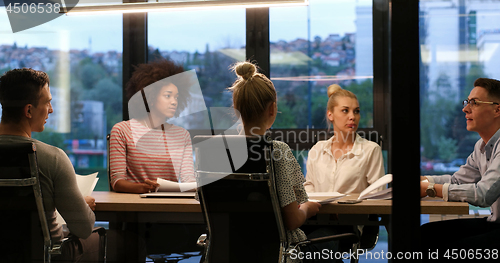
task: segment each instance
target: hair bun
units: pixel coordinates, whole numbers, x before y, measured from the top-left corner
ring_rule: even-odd
[[[237,75],[245,80],[247,80],[251,78],[255,73],[256,71],[256,67],[252,63],[246,62],[241,62],[237,64],[236,64],[234,68],[235,71]]]
[[[331,85],[327,88],[327,92],[328,96],[329,97],[336,92],[340,90],[342,90],[342,88],[337,84],[333,84]]]

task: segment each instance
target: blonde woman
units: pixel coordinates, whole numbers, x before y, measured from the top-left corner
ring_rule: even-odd
[[[360,119],[360,107],[356,95],[349,91],[341,88],[338,84],[332,84],[328,89],[327,120],[333,127],[334,135],[328,140],[317,142],[309,152],[307,163],[307,172],[306,181],[304,185],[307,192],[337,192],[346,194],[353,193],[359,193],[385,174],[382,153],[379,145],[361,137],[356,133]]]
[[[303,185],[304,179],[301,168],[293,155],[289,146],[283,142],[273,141],[274,160],[277,190],[284,222],[286,228],[288,242],[296,242],[308,239],[300,228],[307,218],[316,215],[321,205],[316,202],[309,202]],[[246,135],[264,135],[267,129],[269,129],[275,121],[277,112],[277,95],[273,83],[264,75],[256,72],[256,67],[252,63],[246,62],[235,64],[233,68],[238,77],[233,86],[229,88],[233,93],[233,105],[242,119],[244,131]],[[336,250],[338,243],[333,241],[304,247],[302,251],[320,252],[324,249]],[[291,258],[287,258],[287,262],[293,262]],[[320,262],[330,262],[324,260]],[[330,234],[326,231],[325,235]]]

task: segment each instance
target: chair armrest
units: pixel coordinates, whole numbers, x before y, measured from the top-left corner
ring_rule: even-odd
[[[106,229],[103,227],[95,227],[94,229],[93,227],[92,233],[97,233],[101,236],[106,235]]]
[[[297,247],[312,244],[330,241],[333,240],[345,240],[348,242],[355,243],[359,242],[359,238],[356,234],[352,233],[343,233],[345,234],[341,234],[314,238],[290,244],[289,249],[288,248],[286,254],[288,254],[292,251],[297,249]]]
[[[68,242],[77,236],[70,235],[67,237],[62,239],[62,241],[58,243],[53,244],[50,250],[49,251],[50,254],[54,255],[58,255],[62,253],[62,248],[66,242]],[[102,227],[95,227],[94,229],[93,227],[92,233],[98,233],[99,235],[100,236],[105,238],[105,247],[106,245],[106,229]]]
[[[354,243],[359,242],[359,238],[356,234],[352,233],[345,233],[343,234],[342,234],[327,236],[309,239],[309,244],[319,243],[334,240],[347,240],[345,241],[350,242]]]
[[[71,238],[72,237],[62,238],[61,242],[52,244],[51,248],[49,250],[49,254],[54,255],[60,255],[62,253],[62,249],[63,245],[71,239]]]
[[[204,247],[207,245],[207,234],[202,234],[198,239],[196,244],[199,246]]]

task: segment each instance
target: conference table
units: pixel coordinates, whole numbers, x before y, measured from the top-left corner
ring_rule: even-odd
[[[111,229],[115,229],[123,223],[130,222],[143,223],[204,224],[200,203],[193,198],[144,198],[136,194],[109,192],[100,192],[96,191],[91,194],[96,200],[95,216],[97,221],[108,221]],[[389,233],[392,200],[365,200],[355,204],[340,204],[336,201],[322,205],[318,215],[308,220],[306,225],[384,225]],[[441,199],[425,198],[421,200],[421,214],[469,214],[469,204],[462,202],[445,202]],[[132,258],[137,257],[136,243],[132,243],[125,237],[120,240],[108,240],[108,243],[116,242],[118,247],[125,247],[126,258]],[[350,195],[339,199],[356,199],[358,195]],[[112,253],[120,254],[122,250],[117,248]],[[371,215],[376,214],[375,219]]]
[[[203,223],[203,219],[199,202],[193,198],[155,198],[151,197],[145,198],[141,197],[137,194],[120,193],[112,192],[99,192],[95,191],[92,195],[96,201],[96,207],[95,211],[97,220],[106,221],[131,221],[154,222],[164,222]],[[318,214],[322,214],[329,215],[333,214],[344,215],[361,215],[366,214],[391,215],[391,210],[392,200],[363,200],[362,202],[354,204],[340,204],[336,201],[322,205]],[[462,202],[445,202],[439,198],[431,198],[427,197],[422,199],[421,204],[421,214],[469,214],[469,207],[468,203]],[[354,194],[343,197],[338,200],[349,199],[356,199],[358,195]],[[382,222],[378,224],[387,224]]]

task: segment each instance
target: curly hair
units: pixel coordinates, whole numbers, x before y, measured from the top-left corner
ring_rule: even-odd
[[[173,81],[166,78],[184,72],[184,68],[181,66],[169,60],[163,59],[144,64],[140,64],[135,67],[135,70],[126,86],[125,93],[130,105],[143,105],[147,101],[149,105],[158,95],[162,87],[171,84],[175,85],[177,88],[179,93],[177,110],[175,116],[177,117],[182,110],[187,106],[190,96],[189,87],[192,86],[192,80],[185,78],[180,81]],[[142,118],[147,116],[147,112],[131,112],[129,118]],[[140,96],[133,96],[140,91],[144,89],[145,97]],[[160,85],[151,85],[159,81],[161,81]]]
[[[0,102],[2,106],[2,116],[1,118],[2,122],[18,122],[22,117],[24,105],[31,104],[35,107],[37,107],[40,99],[42,87],[50,84],[49,77],[45,72],[39,71],[29,68],[22,68],[20,69],[15,69],[8,71],[2,76],[0,78]]]

